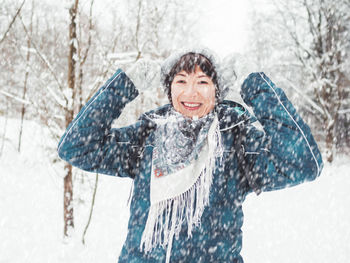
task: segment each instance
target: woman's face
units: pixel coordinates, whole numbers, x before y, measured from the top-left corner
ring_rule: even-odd
[[[206,75],[200,68],[199,66],[196,66],[194,72],[189,74],[183,70],[176,74],[171,84],[171,96],[174,108],[183,115],[187,117],[192,118],[196,117],[200,118],[206,115],[214,108],[215,102],[215,86],[211,78]]]

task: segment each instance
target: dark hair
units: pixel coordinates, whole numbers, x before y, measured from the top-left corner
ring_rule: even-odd
[[[189,74],[195,72],[196,66],[199,66],[202,71],[209,77],[210,77],[214,84],[216,88],[216,99],[219,95],[218,82],[218,78],[217,73],[212,63],[208,58],[203,55],[199,53],[189,52],[181,57],[175,64],[170,71],[166,76],[164,80],[165,89],[166,89],[169,100],[172,104],[171,93],[171,86],[172,82],[177,74],[183,70]]]

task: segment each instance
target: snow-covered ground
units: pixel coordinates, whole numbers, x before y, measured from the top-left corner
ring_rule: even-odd
[[[45,130],[33,122],[25,122],[22,153],[16,151],[19,121],[9,119],[5,145],[0,160],[0,263],[37,262],[59,262],[70,263],[115,262],[125,239],[128,216],[127,201],[131,184],[130,180],[100,175],[93,216],[85,238],[85,246],[81,241],[83,230],[88,220],[91,198],[96,175],[83,176],[79,171],[75,178],[75,231],[69,240],[63,240],[63,192],[62,187],[64,171],[62,162],[52,163],[52,157],[46,147],[56,147],[48,138]],[[243,247],[242,254],[246,263],[328,262],[339,263],[350,262],[350,156],[338,156],[332,165],[326,164],[322,176],[315,181],[297,187],[269,193],[264,193],[259,196],[249,195],[244,205],[245,219],[243,230]],[[4,119],[0,118],[0,146],[1,148]]]

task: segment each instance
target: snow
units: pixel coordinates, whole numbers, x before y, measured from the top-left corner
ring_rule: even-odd
[[[128,213],[127,202],[131,181],[107,176],[100,176],[96,197],[94,212],[90,226],[85,237],[86,246],[82,246],[82,233],[88,219],[92,191],[89,186],[94,184],[95,175],[89,174],[87,183],[78,189],[74,189],[75,206],[74,208],[76,228],[72,238],[68,240],[63,240],[63,178],[64,174],[63,163],[52,164],[44,147],[51,146],[46,138],[47,132],[35,123],[26,121],[24,125],[24,139],[22,147],[23,151],[19,154],[16,150],[19,122],[18,120],[9,119],[4,151],[0,158],[0,209],[1,213],[0,220],[0,262],[115,262],[125,238],[127,225]],[[74,185],[79,185],[78,178],[75,178]],[[4,119],[0,119],[0,126],[4,125]],[[87,202],[83,202],[83,196]]]
[[[264,193],[259,196],[249,195],[244,205],[245,217],[243,232],[243,249],[242,254],[247,262],[281,262],[286,263],[291,262],[348,262],[350,255],[350,198],[349,194],[350,184],[349,172],[350,160],[349,156],[338,156],[332,165],[326,164],[320,177],[316,180],[296,187],[268,193]]]
[[[88,220],[95,179],[95,175],[76,171],[74,179],[74,209],[75,229],[70,239],[63,239],[63,189],[64,163],[60,161],[53,164],[51,151],[56,147],[56,143],[50,140],[46,129],[31,121],[24,121],[22,152],[18,153],[16,149],[20,121],[9,118],[4,149],[0,157],[0,262],[12,263],[29,262],[60,262],[71,263],[116,262],[126,236],[127,222],[129,214],[127,204],[132,180],[100,175],[93,215],[85,237],[85,245],[82,244],[82,234]],[[243,246],[242,255],[246,263],[273,262],[279,263],[298,262],[347,262],[350,255],[350,179],[349,175],[350,157],[339,154],[332,165],[326,163],[321,177],[314,181],[296,187],[268,193],[263,193],[259,196],[252,194],[248,196],[244,204],[245,221],[243,227]],[[0,128],[4,125],[5,119],[0,117]],[[0,138],[2,144],[2,132]]]

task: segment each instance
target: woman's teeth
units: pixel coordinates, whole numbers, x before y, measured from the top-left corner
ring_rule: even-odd
[[[192,108],[198,107],[202,104],[198,103],[189,103],[183,102],[184,106],[189,107],[194,107]]]

